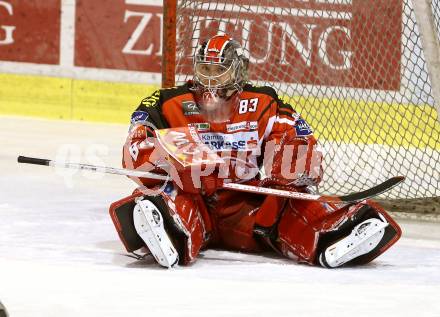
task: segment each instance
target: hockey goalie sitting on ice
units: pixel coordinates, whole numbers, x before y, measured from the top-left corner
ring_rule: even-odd
[[[123,149],[123,164],[125,168],[151,171],[169,176],[169,182],[132,177],[140,186],[132,195],[112,204],[110,214],[122,241],[129,252],[148,248],[160,266],[169,267],[193,263],[202,249],[213,248],[250,252],[273,250],[283,256],[307,263],[332,268],[348,265],[368,263],[386,250],[400,238],[401,231],[398,225],[380,206],[368,200],[348,204],[301,200],[221,189],[222,185],[230,182],[300,192],[308,192],[321,181],[322,172],[320,151],[308,123],[289,105],[284,103],[271,87],[256,87],[248,82],[248,60],[243,54],[239,43],[225,35],[217,35],[202,44],[194,55],[194,78],[181,86],[159,90],[143,100],[132,116],[129,135]],[[206,153],[197,158],[194,153]]]

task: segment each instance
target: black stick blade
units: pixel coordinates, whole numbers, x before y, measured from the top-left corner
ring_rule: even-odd
[[[353,202],[362,200],[370,198],[378,195],[384,192],[389,190],[403,181],[404,181],[405,177],[403,176],[396,176],[387,180],[382,183],[375,186],[366,190],[359,192],[340,197],[341,201],[348,202]]]

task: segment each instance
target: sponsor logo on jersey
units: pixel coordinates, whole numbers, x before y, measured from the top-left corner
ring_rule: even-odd
[[[254,149],[258,147],[258,140],[251,138],[251,139],[247,141],[247,147],[251,149]]]
[[[198,132],[209,131],[210,129],[210,123],[191,123],[187,125],[190,127],[194,127],[196,128]]]
[[[147,97],[142,100],[141,104],[146,107],[150,107],[154,106],[159,102],[160,98],[160,91],[158,90],[156,90],[151,96]]]
[[[298,136],[307,136],[313,133],[312,129],[311,128],[304,119],[300,118],[295,122],[295,126],[296,132]]]
[[[242,130],[247,131],[257,130],[258,128],[258,123],[255,121],[242,121],[244,122],[240,122],[232,124],[227,124],[226,126],[227,132],[234,132]]]
[[[200,133],[199,135],[202,142],[209,146],[212,150],[219,151],[235,150],[240,151],[249,151],[254,149],[258,147],[258,134],[257,130],[252,132],[239,132],[230,134],[218,133]]]
[[[147,112],[143,111],[136,111],[132,114],[131,119],[131,124],[137,123],[140,122],[146,122],[149,116],[149,114]]]
[[[195,115],[199,115],[200,114],[200,110],[194,101],[184,101],[183,103],[182,101],[182,106],[183,112],[185,116]]]

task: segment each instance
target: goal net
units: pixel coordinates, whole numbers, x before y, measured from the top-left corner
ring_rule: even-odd
[[[325,176],[320,188],[321,192],[344,193],[362,190],[392,176],[403,175],[408,177],[404,184],[385,194],[384,198],[406,198],[440,196],[440,128],[436,100],[438,92],[438,53],[440,1],[416,0],[231,0],[179,0],[177,4],[176,21],[177,34],[175,79],[178,84],[192,77],[192,55],[200,42],[218,33],[227,33],[240,42],[250,58],[250,79],[255,85],[271,85],[285,101],[302,114],[313,128],[325,153]]]

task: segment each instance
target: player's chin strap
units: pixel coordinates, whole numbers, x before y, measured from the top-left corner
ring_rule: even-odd
[[[156,259],[157,263],[164,267],[170,268],[176,265],[179,260],[178,253],[165,230],[163,218],[158,208],[150,201],[140,198],[136,200],[136,205],[133,211],[133,220],[136,231],[145,243],[153,256]]]

